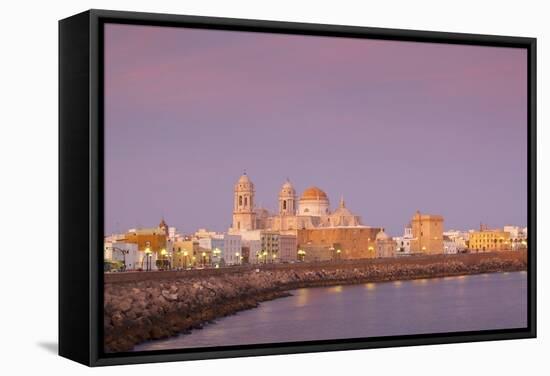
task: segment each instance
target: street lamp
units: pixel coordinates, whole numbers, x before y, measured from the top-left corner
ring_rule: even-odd
[[[206,252],[202,252],[202,263],[203,267],[205,266],[206,262]]]
[[[188,262],[188,253],[185,249],[183,252],[184,260],[184,267],[187,268]]]
[[[299,261],[304,261],[306,253],[306,252],[301,249],[296,253],[298,253],[298,257]]]
[[[337,256],[338,261],[340,258],[340,256],[341,250],[339,249],[338,248],[336,252]]]
[[[164,268],[166,265],[166,257],[167,253],[166,249],[163,248],[160,252],[160,253],[162,257],[162,267]]]
[[[240,259],[240,253],[238,252],[236,252],[235,255],[237,259],[237,263],[239,263]]]
[[[151,271],[151,264],[152,252],[150,248],[148,247],[147,247],[144,252],[145,253],[146,265],[146,271]]]

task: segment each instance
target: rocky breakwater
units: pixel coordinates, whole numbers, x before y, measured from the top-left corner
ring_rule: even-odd
[[[484,257],[477,260],[456,258],[430,258],[402,260],[342,263],[338,265],[320,264],[275,267],[255,269],[251,268],[234,273],[201,273],[178,274],[177,278],[151,279],[140,280],[139,275],[132,281],[126,280],[122,283],[106,282],[104,292],[104,344],[106,352],[131,351],[135,345],[144,341],[163,338],[198,329],[218,318],[232,314],[238,311],[256,307],[261,302],[289,295],[288,291],[296,288],[423,278],[507,271],[526,270],[526,257],[496,257]]]

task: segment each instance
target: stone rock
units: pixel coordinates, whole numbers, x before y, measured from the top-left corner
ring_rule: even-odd
[[[132,301],[129,299],[125,299],[119,303],[119,308],[122,312],[126,312],[130,310],[132,306]]]

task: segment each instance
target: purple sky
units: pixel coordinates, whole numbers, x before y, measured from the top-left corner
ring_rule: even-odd
[[[105,31],[105,233],[157,225],[161,217],[185,233],[201,227],[225,231],[231,223],[234,184],[245,168],[256,186],[256,202],[269,209],[277,208],[277,193],[288,176],[299,193],[314,184],[328,193],[333,209],[343,194],[349,209],[362,216],[366,225],[385,227],[393,235],[398,235],[416,210],[445,216],[445,228],[477,228],[481,220],[493,227],[509,224],[526,225],[527,177],[527,54],[519,49],[220,31],[108,24]]]

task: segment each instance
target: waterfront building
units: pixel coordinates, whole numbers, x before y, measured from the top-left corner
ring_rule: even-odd
[[[124,240],[129,243],[133,243],[138,245],[138,250],[141,251],[149,250],[156,253],[160,252],[164,249],[166,249],[167,239],[167,228],[163,219],[158,227],[151,228],[137,228],[128,230],[124,236]]]
[[[342,197],[336,210],[331,211],[328,195],[318,187],[313,186],[305,189],[299,199],[291,182],[287,179],[282,186],[277,197],[278,207],[276,214],[266,209],[254,207],[255,195],[254,185],[248,175],[243,174],[234,186],[233,224],[229,230],[231,234],[242,235],[242,246],[248,249],[250,263],[260,262],[268,257],[290,261],[304,258],[317,260],[341,258],[346,259],[376,257],[375,238],[380,229],[363,225],[361,217],[355,214],[347,207]],[[272,239],[277,239],[279,248],[284,241],[285,247],[284,257],[281,249],[274,250],[272,242],[269,249],[264,249]],[[305,257],[303,253],[310,249],[310,255]],[[302,254],[297,252],[301,246]]]
[[[139,253],[137,244],[133,243],[129,243],[121,241],[104,241],[104,259],[108,261],[112,261],[120,263],[123,266],[124,270],[135,270],[141,268],[140,262],[141,258]]]
[[[205,262],[202,256],[201,248],[197,239],[185,238],[180,238],[173,243],[172,258],[173,256],[173,266],[176,268],[185,268],[197,265],[201,265]]]
[[[281,234],[280,232],[272,231],[262,230],[260,234],[260,241],[261,249],[259,254],[257,254],[258,262],[265,263],[269,262],[271,263],[297,261],[297,239],[295,235],[285,234]]]
[[[375,240],[376,246],[376,257],[380,258],[393,257],[395,256],[396,247],[396,243],[390,236],[386,234],[383,228],[376,234]]]
[[[237,265],[242,263],[242,248],[241,237],[240,235],[230,234],[225,233],[223,236],[223,242],[222,257],[226,265]]]
[[[422,214],[418,210],[411,219],[412,237],[410,244],[411,246],[411,253],[420,254],[440,254],[444,252],[443,241],[443,228],[444,220],[442,216],[430,214]]]
[[[512,245],[510,239],[510,233],[499,229],[488,229],[487,226],[481,225],[479,231],[470,232],[469,237],[468,247],[471,252],[489,252],[507,250],[512,250]]]
[[[399,237],[394,237],[393,239],[396,245],[396,249],[395,256],[405,256],[411,254],[411,241],[413,237],[412,234],[412,227],[410,223],[405,226],[403,235]]]
[[[278,262],[279,252],[279,238],[280,234],[278,232],[268,231],[261,231],[260,235],[261,247],[261,253],[257,255],[260,259],[260,263],[269,263]]]
[[[507,225],[503,227],[503,231],[508,232],[510,236],[511,249],[516,250],[523,249],[527,249],[527,227],[523,228],[518,226]]]
[[[199,248],[198,253],[200,253],[200,249],[204,249],[208,250],[211,255],[211,264],[217,267],[222,266],[226,263],[225,262],[222,256],[224,247],[224,238],[223,234],[218,234],[214,232],[207,237],[197,237]]]
[[[467,248],[467,242],[469,237],[469,233],[458,230],[448,230],[443,232],[444,246],[444,253],[448,254],[463,253]]]
[[[297,238],[295,235],[287,234],[279,234],[279,251],[280,255],[279,260],[282,262],[291,262],[297,260]]]
[[[381,228],[364,227],[333,227],[329,228],[324,228],[302,229],[297,231],[298,250],[306,251],[306,260],[348,259],[372,258],[376,257],[375,245],[376,236],[381,230]]]
[[[306,189],[298,201],[295,189],[288,179],[283,184],[278,195],[278,209],[276,213],[271,213],[268,209],[255,207],[255,191],[253,183],[248,175],[243,174],[234,186],[233,221],[230,232],[235,233],[258,230],[278,231],[282,233],[295,234],[298,229],[305,229],[327,227],[363,227],[361,218],[353,213],[347,208],[342,198],[336,211],[331,212],[329,199],[326,193],[319,188],[313,186]]]
[[[148,254],[153,253],[159,267],[165,268],[169,268],[171,263],[170,257],[173,247],[173,242],[168,239],[169,233],[168,226],[163,218],[158,226],[153,228],[141,228],[131,229],[127,231],[124,237],[124,242],[136,244],[139,252],[144,252]]]
[[[241,248],[247,248],[248,254],[248,262],[254,264],[259,262],[260,260],[258,255],[261,253],[261,230],[243,231],[242,230],[237,233],[241,236]]]
[[[443,234],[443,240],[444,254],[455,254],[459,253],[459,250],[458,245],[452,238],[447,235]]]

